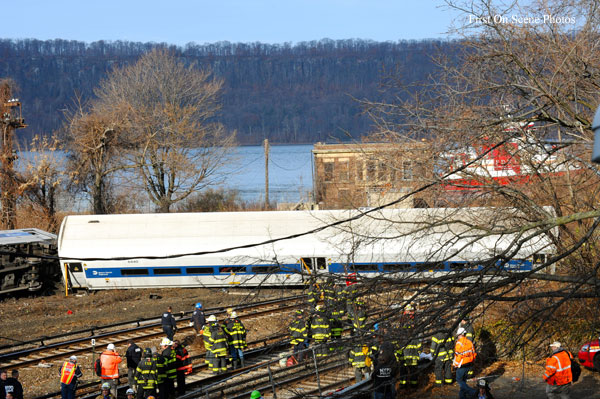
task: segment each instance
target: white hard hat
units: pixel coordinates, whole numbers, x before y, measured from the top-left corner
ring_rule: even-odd
[[[462,335],[466,333],[466,330],[464,328],[460,327],[461,328],[458,328],[456,335],[459,336],[457,335]]]
[[[237,314],[234,310],[231,314],[232,319],[233,318],[237,318]]]
[[[111,343],[107,345],[107,350],[114,350],[115,348],[114,344]]]
[[[561,343],[557,341],[555,341],[549,345],[552,347],[561,347]]]
[[[129,394],[134,395],[135,393],[133,389],[132,388],[128,388],[130,389],[127,389],[126,394],[129,395]]]
[[[165,337],[166,338],[163,338],[160,344],[162,346],[169,346],[173,344],[173,343],[169,338]]]
[[[212,322],[216,321],[216,316],[214,315],[212,315],[208,317],[207,320],[208,322]]]
[[[77,357],[74,355],[72,356],[71,356],[69,360],[74,363],[77,361]]]

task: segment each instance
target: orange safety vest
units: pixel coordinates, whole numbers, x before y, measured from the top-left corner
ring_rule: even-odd
[[[119,377],[118,366],[122,360],[120,356],[116,352],[107,350],[101,354],[100,358],[101,364],[101,379],[116,379]]]
[[[72,381],[76,370],[76,366],[75,364],[68,361],[64,363],[62,367],[61,372],[60,382],[66,384],[70,384]]]
[[[472,343],[469,339],[463,336],[457,340],[454,350],[455,354],[453,364],[456,368],[461,367],[473,362],[476,357],[476,353],[474,347]]]
[[[543,376],[544,380],[550,385],[565,385],[572,382],[571,359],[570,353],[564,350],[555,353],[549,358],[547,359],[546,364],[545,372]]]

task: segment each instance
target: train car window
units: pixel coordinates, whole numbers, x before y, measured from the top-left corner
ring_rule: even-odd
[[[445,270],[445,266],[443,263],[435,262],[423,262],[425,263],[420,263],[416,264],[416,270],[419,271],[441,270]]]
[[[280,269],[278,265],[270,265],[268,266],[253,266],[251,269],[252,272],[259,274],[269,274],[278,272]]]
[[[317,265],[317,269],[320,270],[327,270],[326,258],[316,258]]]
[[[403,272],[410,271],[412,267],[412,263],[399,263],[395,264],[384,264],[383,269],[386,272]]]
[[[134,268],[130,269],[121,269],[121,275],[124,276],[132,276],[149,275],[149,270],[147,269]]]
[[[450,270],[461,270],[466,268],[467,264],[464,262],[448,262],[448,267],[449,265]]]
[[[69,271],[72,272],[81,272],[83,271],[82,264],[80,263],[69,263],[68,266]]]
[[[379,265],[377,264],[355,264],[354,267],[355,270],[361,272],[375,272],[379,270]]]
[[[533,257],[533,263],[536,264],[542,264],[546,262],[546,255],[544,254],[534,254]]]
[[[303,268],[307,268],[311,270],[312,270],[312,259],[310,258],[301,258],[300,261]]]
[[[186,274],[190,275],[195,274],[213,274],[215,270],[211,267],[188,267],[186,270]]]
[[[233,267],[229,266],[231,267],[220,267],[219,269],[219,273],[223,274],[238,273],[242,273],[246,272],[246,268],[245,266],[241,266]]]
[[[155,276],[156,275],[168,275],[181,274],[181,269],[179,268],[156,268],[153,271]]]

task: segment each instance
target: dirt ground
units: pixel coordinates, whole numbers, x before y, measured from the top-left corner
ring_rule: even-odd
[[[138,318],[159,317],[168,306],[172,306],[175,316],[178,312],[193,310],[195,302],[202,302],[205,308],[221,306],[237,306],[251,302],[294,294],[289,290],[268,290],[252,291],[241,289],[148,289],[134,290],[99,291],[91,294],[71,295],[67,297],[60,293],[51,296],[27,298],[3,298],[0,303],[0,346],[66,332],[70,332],[91,326],[99,326]],[[521,362],[497,362],[479,372],[477,376],[490,376],[492,392],[496,398],[531,399],[545,398],[545,384],[541,378],[544,368],[544,358],[536,362],[526,362],[524,369]],[[20,379],[23,384],[26,398],[31,398],[59,390],[58,369],[61,365],[57,362],[46,367],[30,367],[22,370]],[[441,388],[433,388],[433,375],[427,379],[422,379],[419,389],[400,391],[398,398],[458,398],[458,388],[455,384]],[[600,399],[600,373],[583,369],[580,381],[573,386],[571,398],[581,398]],[[249,326],[248,340],[284,331],[287,323],[286,318],[265,319],[258,325]],[[84,376],[82,382],[96,381],[91,369],[92,359],[91,355],[78,357]],[[200,349],[193,341],[189,348],[191,354]],[[126,347],[116,347],[119,353],[124,354]],[[193,340],[193,334],[188,332],[188,339]],[[186,338],[186,333],[181,333],[180,339]]]

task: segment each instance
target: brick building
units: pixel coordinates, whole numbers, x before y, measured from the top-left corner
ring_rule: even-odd
[[[385,143],[349,144],[329,144],[317,143],[313,147],[315,200],[321,209],[340,209],[377,206],[394,201],[430,180],[433,172],[433,162],[428,153],[428,145],[424,142],[416,142],[402,145]],[[427,198],[416,195],[398,202],[391,207],[397,208],[425,207],[430,206]]]

